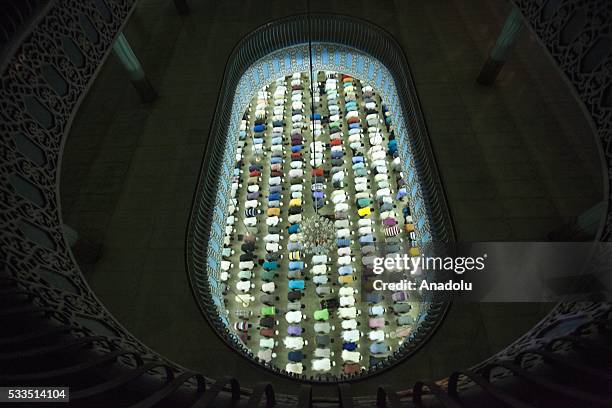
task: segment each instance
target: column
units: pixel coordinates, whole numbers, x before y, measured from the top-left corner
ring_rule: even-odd
[[[188,14],[189,12],[190,11],[188,6],[186,0],[174,0],[174,3],[176,7],[179,14]]]
[[[155,100],[158,95],[146,76],[141,64],[124,35],[123,33],[120,33],[113,46],[114,53],[119,59],[127,71],[131,81],[141,97],[143,102],[151,102]]]
[[[514,5],[497,39],[496,43],[476,80],[480,85],[489,86],[493,84],[497,76],[501,70],[507,58],[509,53],[517,39],[523,26],[521,13]]]
[[[576,217],[570,222],[564,225],[560,228],[550,233],[548,239],[554,241],[588,241],[593,240],[599,229],[602,220],[602,216],[606,213],[607,201],[601,201]]]

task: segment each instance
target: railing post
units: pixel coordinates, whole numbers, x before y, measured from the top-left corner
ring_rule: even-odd
[[[120,32],[113,46],[114,53],[119,59],[127,71],[131,81],[141,97],[143,102],[151,102],[155,100],[157,96],[157,93],[149,81],[137,57],[133,51],[124,34]]]
[[[190,11],[189,7],[187,4],[186,0],[174,0],[174,3],[176,7],[179,14],[188,14]]]
[[[495,45],[491,51],[489,56],[476,80],[480,85],[489,86],[493,84],[497,76],[501,70],[508,56],[509,52],[515,43],[521,31],[523,25],[520,11],[515,7],[513,7],[498,37]]]

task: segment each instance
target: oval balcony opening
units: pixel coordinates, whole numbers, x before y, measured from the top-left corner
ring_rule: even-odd
[[[433,173],[422,171],[428,160],[419,108],[414,93],[410,100],[401,100],[409,91],[376,56],[338,42],[318,41],[298,43],[272,50],[253,61],[222,90],[220,104],[226,103],[227,111],[217,107],[215,126],[196,198],[190,233],[190,275],[197,300],[208,320],[229,345],[254,362],[282,375],[320,383],[362,378],[388,368],[412,354],[429,337],[444,315],[446,305],[412,291],[381,292],[375,283],[374,265],[387,254],[418,256],[423,245],[450,235],[443,219],[433,217],[442,204],[436,201],[435,183],[424,183]]]

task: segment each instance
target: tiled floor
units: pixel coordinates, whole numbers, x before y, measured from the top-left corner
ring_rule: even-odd
[[[151,105],[142,105],[114,56],[110,57],[77,116],[64,152],[61,187],[64,221],[89,239],[104,244],[103,258],[95,265],[82,265],[90,284],[112,313],[136,336],[168,358],[213,377],[240,372],[245,386],[271,376],[253,368],[237,355],[228,351],[212,332],[196,307],[186,278],[184,239],[191,203],[226,59],[238,39],[270,19],[305,11],[305,5],[278,0],[262,2],[224,1],[211,6],[192,0],[192,14],[180,17],[169,0],[141,0],[125,32],[161,96]],[[546,55],[526,29],[493,88],[482,88],[473,82],[509,11],[506,1],[458,0],[353,2],[312,0],[312,11],[344,13],[367,19],[388,29],[403,47],[414,76],[459,240],[541,240],[553,229],[595,204],[603,196],[600,168],[588,122]],[[469,366],[505,346],[535,323],[546,309],[547,305],[477,305],[455,304],[435,337],[416,355],[401,366],[401,377],[392,371],[360,386],[357,392],[371,392],[378,384],[409,385],[412,379],[445,376],[453,369]],[[297,385],[284,382],[287,388],[296,389]]]

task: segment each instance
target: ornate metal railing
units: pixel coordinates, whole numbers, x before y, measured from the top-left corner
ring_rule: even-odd
[[[76,111],[134,7],[135,0],[51,0],[40,17],[32,21],[0,63],[0,145],[2,210],[0,214],[0,348],[0,384],[5,385],[72,385],[73,406],[114,405],[108,397],[126,398],[125,405],[151,406],[176,399],[186,406],[223,406],[224,402],[241,399],[254,407],[261,399],[276,400],[276,406],[310,406],[314,398],[308,386],[295,395],[275,395],[269,384],[262,384],[251,390],[241,390],[236,380],[229,378],[214,382],[168,361],[143,345],[122,327],[101,304],[86,283],[63,237],[59,195],[59,166],[66,137]],[[609,393],[610,365],[593,367],[610,359],[609,304],[586,302],[558,305],[549,316],[517,342],[474,370],[453,373],[448,380],[438,383],[417,383],[411,391],[380,390],[377,404],[395,407],[409,399],[419,403],[424,392],[444,406],[458,406],[475,398],[492,398],[509,406],[527,406],[503,391],[511,378],[535,388],[542,401],[560,401],[557,395],[579,407],[586,402],[610,406],[610,402],[599,394]],[[609,41],[611,24],[605,1],[562,0],[543,2],[515,1],[529,24],[562,69],[593,121],[609,172],[611,162],[610,65]],[[370,407],[376,404],[376,396],[352,399],[348,385],[341,385],[335,404]],[[580,387],[560,386],[556,373],[571,377]],[[529,362],[535,354],[554,370],[543,371]],[[497,367],[513,374],[495,382],[489,375]],[[612,232],[609,213],[607,222],[600,237],[608,242]],[[574,36],[566,36],[563,27],[583,17],[585,24],[572,24]],[[241,61],[250,56],[238,53]],[[559,351],[560,341],[566,346]],[[377,38],[368,37],[369,44]]]

